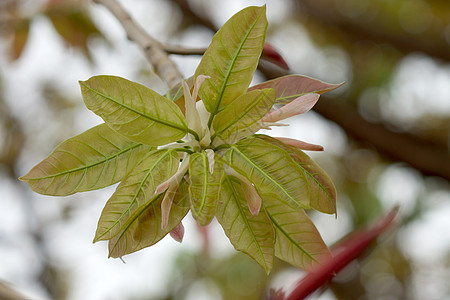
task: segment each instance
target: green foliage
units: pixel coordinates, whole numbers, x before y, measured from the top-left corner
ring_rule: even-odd
[[[213,116],[228,104],[246,91],[251,81],[253,74],[256,69],[265,39],[267,27],[267,21],[265,15],[265,6],[260,8],[248,8],[241,11],[228,20],[220,30],[215,35],[210,45],[204,55],[195,73],[195,77],[202,75],[207,75],[211,77],[200,88],[199,94],[205,105],[208,111],[212,114],[210,120],[212,120]]]
[[[136,142],[156,146],[170,143],[182,138],[189,131],[182,113],[174,103],[155,92],[141,85],[119,77],[111,76],[95,76],[86,81],[80,81],[81,90],[84,101],[87,107],[105,120],[110,127],[126,137]]]
[[[325,172],[297,147],[308,143],[292,140],[281,140],[254,133],[260,129],[278,125],[277,121],[308,111],[316,102],[320,94],[338,87],[311,78],[300,76],[287,76],[248,88],[260,57],[266,34],[267,24],[264,7],[248,7],[235,15],[218,31],[200,63],[193,78],[169,90],[164,97],[146,87],[119,77],[109,76],[96,76],[80,83],[83,98],[87,107],[102,118],[106,122],[68,140],[55,149],[53,153],[20,179],[27,182],[34,191],[42,194],[59,196],[101,188],[122,181],[106,204],[99,220],[94,241],[109,240],[109,256],[119,257],[153,245],[169,233],[181,240],[181,222],[189,210],[199,225],[206,226],[216,217],[235,248],[247,254],[269,273],[276,256],[300,268],[310,269],[331,255],[305,210],[312,208],[325,213],[336,214],[336,192],[333,184]]]
[[[46,195],[64,196],[79,192],[99,189],[121,181],[136,164],[142,160],[145,154],[155,148],[133,142],[122,136],[105,124],[101,124],[61,143],[49,156],[36,166],[26,175],[20,178],[28,184],[35,192]]]

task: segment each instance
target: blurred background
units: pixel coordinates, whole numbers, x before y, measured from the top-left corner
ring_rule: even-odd
[[[346,267],[329,286],[313,295],[310,299],[450,299],[450,156],[450,2],[446,0],[269,0],[265,1],[147,0],[129,0],[121,2],[138,23],[160,41],[190,47],[206,47],[217,29],[232,15],[246,6],[266,4],[269,23],[267,41],[277,49],[289,64],[292,73],[310,76],[331,83],[346,82],[342,87],[321,97],[314,111],[289,119],[291,126],[267,133],[277,136],[286,136],[325,146],[323,153],[309,153],[331,176],[338,190],[338,217],[316,214],[312,216],[326,243],[331,245],[353,230],[365,226],[395,206],[399,206],[400,221],[397,227],[386,234],[363,257]],[[141,50],[127,38],[119,23],[104,7],[83,0],[0,0],[0,280],[15,288],[29,299],[106,299],[261,299],[270,288],[286,287],[304,274],[279,260],[269,277],[255,262],[234,250],[215,221],[209,228],[209,240],[206,244],[189,214],[185,220],[186,233],[182,245],[167,237],[152,247],[124,257],[124,261],[107,259],[107,243],[92,244],[98,216],[115,187],[60,198],[37,195],[17,179],[50,153],[60,142],[101,122],[100,118],[84,108],[77,82],[99,74],[117,75],[143,84],[163,94],[168,88],[152,71]],[[172,56],[184,76],[191,77],[199,61],[200,56]],[[267,62],[255,75],[254,83],[261,82],[283,71]]]

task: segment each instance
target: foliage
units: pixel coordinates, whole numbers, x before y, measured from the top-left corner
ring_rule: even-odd
[[[336,191],[328,175],[300,149],[321,149],[321,147],[290,139],[278,139],[255,133],[259,130],[282,125],[279,121],[308,111],[317,101],[320,94],[339,86],[292,74],[248,88],[263,48],[267,27],[264,7],[248,7],[235,15],[217,32],[202,59],[192,79],[170,90],[165,97],[140,84],[116,76],[95,76],[86,81],[80,81],[82,96],[87,107],[102,118],[106,122],[62,143],[46,158],[20,179],[26,182],[36,192],[47,195],[61,196],[102,188],[121,181],[103,209],[93,241],[109,240],[109,256],[120,257],[152,245],[169,233],[181,241],[183,229],[181,221],[189,211],[200,226],[207,226],[215,216],[235,248],[249,255],[269,274],[275,255],[299,268],[310,269],[321,260],[329,258],[330,253],[305,210],[312,209],[331,214],[336,213]]]

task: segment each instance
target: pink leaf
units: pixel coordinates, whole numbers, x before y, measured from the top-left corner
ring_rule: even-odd
[[[180,243],[182,242],[184,235],[185,230],[183,225],[181,221],[170,233],[170,236],[176,241]]]
[[[314,144],[312,144],[294,139],[282,137],[274,137],[277,139],[285,143],[300,149],[302,150],[317,151],[322,151],[324,150],[323,146]]]
[[[252,215],[258,215],[261,207],[261,204],[262,200],[252,183],[244,176],[237,172],[233,169],[230,167],[231,168],[226,168],[226,173],[235,177],[239,179],[239,180],[242,184],[242,186],[247,203],[249,207],[249,209]]]
[[[263,47],[261,58],[273,63],[282,68],[289,71],[289,67],[286,62],[276,49],[271,45],[267,43],[265,43]]]
[[[204,81],[205,80],[208,78],[210,78],[210,76],[202,75],[198,75],[200,76],[197,76],[194,86],[193,92],[192,93],[192,97],[195,102],[197,101],[198,92],[200,87]]]
[[[174,197],[178,188],[178,184],[174,184],[172,183],[167,190],[161,203],[161,229],[165,229],[168,223],[170,211]]]
[[[155,190],[155,195],[163,192],[169,188],[173,183],[176,183],[177,187],[181,180],[187,171],[189,166],[189,156],[185,156],[177,172],[173,175],[167,180],[157,186]]]
[[[312,94],[307,94],[299,97],[289,103],[278,109],[270,112],[260,120],[263,122],[275,122],[297,115],[302,114],[308,111],[315,105],[319,98],[320,94],[310,93]]]
[[[261,198],[257,192],[254,186],[250,184],[245,183],[242,185],[244,192],[251,214],[255,216],[258,215],[260,210],[261,206],[262,199]]]
[[[287,103],[301,96],[306,94],[311,93],[321,94],[335,89],[343,84],[330,84],[311,78],[305,76],[295,75],[287,75],[279,78],[268,81],[262,83],[249,88],[248,91],[256,89],[274,88],[276,92],[277,102],[280,104]]]

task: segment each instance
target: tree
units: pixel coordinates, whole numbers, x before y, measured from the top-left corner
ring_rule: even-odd
[[[357,102],[348,101],[346,105],[333,103],[331,100],[322,105],[316,106],[316,111],[338,123],[348,132],[349,136],[353,136],[370,142],[381,153],[388,154],[390,158],[398,159],[402,161],[406,161],[420,170],[423,174],[431,174],[443,176],[445,179],[445,162],[449,154],[442,150],[441,146],[429,147],[431,144],[427,141],[424,152],[420,152],[422,142],[418,143],[419,139],[403,133],[393,133],[393,139],[387,143],[377,138],[381,132],[385,136],[391,133],[382,126],[372,125],[364,119],[358,116],[358,112],[351,107]],[[350,180],[343,181],[346,185],[338,185],[338,189],[349,195],[351,199],[359,200],[371,194],[368,189],[369,185],[362,180],[361,176],[367,176],[367,169],[356,168],[352,170],[349,176]],[[355,225],[366,223],[368,219],[372,218],[380,213],[380,205],[379,200],[374,197],[372,201],[355,201],[350,204],[355,212]],[[197,15],[186,6],[186,2],[177,1],[177,6],[185,10],[183,15],[188,22],[201,22],[211,27],[212,22],[205,20],[205,16]],[[362,153],[355,144],[354,144],[355,150],[346,158],[347,162],[356,161],[362,157],[367,167],[367,162],[364,158],[370,158],[374,164],[379,159],[368,151]],[[399,145],[408,145],[408,147],[414,149],[413,154],[421,153],[422,157],[440,158],[439,160],[443,164],[435,164],[436,167],[431,167],[434,163],[425,159],[417,159],[413,156],[407,155],[406,151],[399,150]],[[276,72],[280,72],[271,65],[260,63],[260,70],[270,78]],[[165,44],[163,48],[171,53],[189,53],[184,49],[175,47]],[[314,4],[304,3],[303,12],[308,8],[313,15]],[[361,87],[353,92],[356,95],[360,95],[366,86],[361,82]],[[376,77],[376,72],[371,72],[367,71],[367,76],[371,76]],[[368,79],[363,76],[357,78],[363,82]],[[355,68],[355,74],[360,70],[364,70],[367,68]],[[310,24],[310,30],[318,28]],[[338,294],[338,288],[334,285],[334,291]],[[405,140],[413,142],[408,144],[403,143]],[[422,163],[422,166],[413,164],[415,162]],[[352,88],[356,85],[356,81],[351,84]],[[424,154],[431,150],[432,155]],[[357,58],[359,55],[353,55],[352,58]],[[356,122],[357,126],[350,126]],[[315,37],[322,36],[318,33]],[[352,290],[357,293],[357,288]],[[392,155],[392,149],[396,150]],[[197,53],[202,50],[196,49]],[[160,62],[165,60],[156,60]],[[271,57],[269,52],[268,58]],[[131,39],[133,37],[128,34]],[[190,278],[186,278],[187,282]]]

